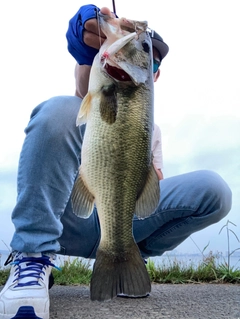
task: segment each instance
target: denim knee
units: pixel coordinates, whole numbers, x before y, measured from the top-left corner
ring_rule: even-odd
[[[213,223],[215,223],[219,221],[226,216],[229,212],[231,208],[232,202],[232,193],[227,183],[223,179],[220,175],[213,171],[207,170],[202,170],[196,172],[198,176],[199,191],[201,191],[203,196],[202,200],[203,206],[206,208],[202,210],[202,214],[212,212],[214,216],[212,217],[214,218]]]

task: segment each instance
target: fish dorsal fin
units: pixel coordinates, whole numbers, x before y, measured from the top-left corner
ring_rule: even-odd
[[[116,88],[115,84],[112,84],[108,86],[103,86],[101,90],[100,109],[101,118],[107,123],[110,124],[114,123],[116,121],[117,111],[117,99]]]
[[[94,197],[90,191],[89,191],[82,178],[80,174],[74,184],[74,185],[71,196],[73,210],[74,214],[80,217],[84,218],[88,218],[91,214],[94,208]]]
[[[91,108],[92,99],[92,95],[89,91],[82,101],[80,109],[77,118],[76,123],[77,127],[79,125],[85,124],[87,121],[88,114]]]
[[[140,218],[144,218],[150,215],[155,211],[158,206],[160,199],[160,191],[159,180],[155,170],[153,164],[152,164],[147,177],[145,186],[144,187],[136,203],[135,210],[135,214]]]

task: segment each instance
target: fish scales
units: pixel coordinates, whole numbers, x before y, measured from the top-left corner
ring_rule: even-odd
[[[114,298],[119,294],[124,294],[135,297],[145,295],[150,292],[151,288],[150,280],[143,260],[133,237],[132,224],[134,213],[141,218],[148,216],[154,211],[159,201],[159,185],[157,176],[152,165],[151,144],[153,125],[153,89],[151,41],[146,30],[146,23],[124,20],[124,24],[128,23],[134,32],[121,32],[121,19],[111,19],[105,16],[101,16],[100,21],[102,29],[107,38],[94,60],[90,76],[89,91],[82,103],[77,120],[78,124],[87,123],[82,147],[81,164],[79,171],[79,176],[74,186],[72,197],[74,214],[86,218],[92,213],[94,202],[97,208],[100,223],[101,235],[100,243],[97,252],[91,282],[91,299],[102,301]],[[114,32],[110,31],[107,26],[112,23],[118,26]],[[143,29],[135,32],[136,25]]]
[[[98,190],[98,198],[96,204],[98,208],[99,214],[101,214],[101,206],[104,206],[104,215],[99,219],[112,218],[114,211],[120,212],[120,216],[118,216],[117,226],[121,225],[121,230],[124,236],[125,229],[132,235],[131,227],[126,222],[126,217],[130,224],[133,216],[127,212],[134,211],[138,192],[139,192],[144,173],[147,174],[147,170],[151,160],[150,145],[147,141],[150,134],[146,134],[145,127],[142,127],[143,117],[139,108],[139,100],[133,99],[135,103],[131,103],[131,107],[126,102],[128,99],[128,95],[121,95],[119,102],[119,111],[116,121],[109,127],[108,123],[103,123],[99,126],[100,117],[99,113],[92,122],[94,126],[98,126],[98,129],[92,130],[94,132],[92,137],[95,142],[91,144],[92,149],[88,146],[88,153],[85,158],[89,169],[88,173],[93,183],[92,187]],[[110,239],[112,229],[112,225],[108,222],[102,223],[100,227],[106,231],[102,236],[102,241],[105,235]],[[95,171],[96,170],[100,172],[96,181]],[[146,167],[146,161],[149,163]],[[120,102],[122,97],[123,103]],[[91,168],[95,166],[95,170]],[[145,168],[145,173],[142,169]]]

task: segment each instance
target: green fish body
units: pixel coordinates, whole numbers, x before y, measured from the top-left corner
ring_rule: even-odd
[[[100,16],[100,25],[107,38],[94,60],[89,81],[89,91],[82,103],[77,120],[78,126],[86,122],[86,128],[82,148],[80,170],[72,194],[73,209],[75,214],[85,219],[91,214],[95,204],[97,208],[101,230],[101,240],[98,248],[91,281],[91,299],[102,301],[111,299],[120,294],[136,297],[144,296],[150,292],[151,284],[145,265],[133,237],[132,228],[132,221],[135,213],[140,219],[149,216],[156,208],[160,199],[159,182],[152,163],[151,144],[153,128],[153,86],[152,63],[152,47],[151,40],[146,30],[147,26],[146,22],[140,22],[123,19],[114,19],[104,16]]]

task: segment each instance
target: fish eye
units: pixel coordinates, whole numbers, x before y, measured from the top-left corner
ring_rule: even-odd
[[[149,44],[145,41],[143,41],[142,44],[142,46],[145,52],[148,53],[149,53],[150,49]]]

